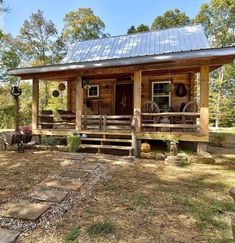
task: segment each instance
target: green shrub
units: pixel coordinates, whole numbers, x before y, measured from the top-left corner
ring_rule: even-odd
[[[91,225],[88,229],[88,233],[91,235],[99,235],[104,236],[108,234],[114,233],[116,230],[115,225],[112,223],[108,221],[104,221],[102,222],[98,222],[94,224]]]
[[[74,134],[69,134],[67,137],[67,143],[69,152],[77,152],[79,151],[81,142],[80,135]]]
[[[68,235],[64,236],[63,238],[63,242],[67,243],[68,242],[74,242],[77,238],[80,232],[80,228],[76,226],[75,226],[73,227],[72,227]]]

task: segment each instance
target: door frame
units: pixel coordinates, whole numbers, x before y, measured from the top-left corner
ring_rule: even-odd
[[[134,88],[133,81],[131,80],[127,80],[129,81],[119,81],[114,84],[114,94],[113,105],[114,109],[113,109],[114,111],[115,116],[116,114],[116,86],[119,85],[131,84],[132,86],[132,104],[134,104]],[[129,115],[133,115],[133,111],[132,109],[132,114]]]

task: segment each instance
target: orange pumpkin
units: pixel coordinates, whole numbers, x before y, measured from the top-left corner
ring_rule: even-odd
[[[149,143],[145,142],[141,144],[141,152],[148,153],[151,151],[151,147]]]

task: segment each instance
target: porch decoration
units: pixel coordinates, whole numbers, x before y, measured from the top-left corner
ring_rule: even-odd
[[[186,87],[185,87],[184,83],[179,83],[177,88],[176,91],[176,95],[180,97],[182,97],[186,96],[188,92],[187,91]]]
[[[53,97],[55,97],[55,98],[59,97],[60,94],[58,90],[54,90],[52,93]]]
[[[172,84],[167,84],[165,87],[165,91],[164,89],[165,93],[170,93],[174,91],[174,85]]]
[[[66,88],[65,84],[64,83],[60,83],[58,86],[58,88],[60,91],[64,91]]]
[[[141,152],[148,153],[151,151],[151,147],[149,143],[145,142],[141,144]]]

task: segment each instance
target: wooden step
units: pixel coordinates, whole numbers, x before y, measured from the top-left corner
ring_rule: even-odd
[[[95,141],[110,142],[114,142],[127,143],[131,143],[132,141],[133,140],[125,139],[109,138],[81,138],[81,141]]]
[[[123,130],[125,131],[121,130],[123,131],[114,131],[116,130],[110,131],[111,132],[106,131],[92,130],[94,131],[88,130],[82,130],[80,131],[76,131],[80,134],[84,134],[99,135],[106,135],[121,136],[131,136],[131,131]]]
[[[128,151],[132,150],[132,147],[126,146],[122,146],[106,145],[101,145],[85,144],[81,144],[80,147],[83,148],[95,148],[99,149],[97,148],[104,149],[109,149],[124,150],[128,150]]]

